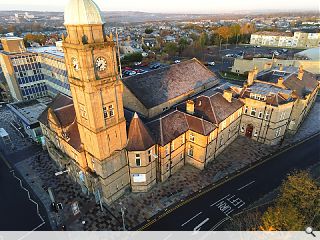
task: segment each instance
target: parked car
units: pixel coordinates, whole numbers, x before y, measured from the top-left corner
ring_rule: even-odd
[[[157,69],[162,65],[159,63],[155,63],[150,65],[150,69]]]
[[[181,62],[180,60],[175,60],[174,63],[177,64]]]
[[[213,62],[208,62],[209,67],[210,66],[214,66],[215,64],[215,62],[211,61]]]
[[[136,66],[140,66],[141,64],[141,62],[135,62],[134,65]]]

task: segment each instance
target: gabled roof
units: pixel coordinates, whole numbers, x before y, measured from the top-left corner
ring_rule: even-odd
[[[303,76],[301,80],[299,79],[298,78],[296,73],[291,75],[287,78],[285,80],[283,84],[287,88],[294,91],[294,92],[299,98],[303,98],[308,94],[312,92],[317,88],[319,84],[317,80],[316,79],[315,75],[309,72],[304,70]]]
[[[129,129],[128,138],[128,143],[126,149],[129,151],[142,151],[146,150],[155,144],[155,142],[152,137],[149,131],[136,113],[135,112],[134,116],[131,121]]]
[[[194,100],[195,104],[195,115],[199,117],[203,117],[206,120],[214,124],[218,124],[224,120],[233,113],[243,106],[243,103],[239,100],[234,98],[233,97],[231,102],[229,102],[225,99],[221,93],[215,92],[212,96],[208,96],[202,95],[198,97]]]
[[[73,104],[73,99],[65,95],[59,93],[56,96],[48,106],[42,113],[38,118],[38,121],[45,125],[48,125],[48,110],[49,108],[53,110],[54,111],[57,109]]]
[[[150,122],[146,124],[153,134],[155,138],[157,143],[163,146],[180,136],[189,130],[193,131],[206,136],[212,132],[216,128],[214,124],[210,123],[210,122],[196,116],[185,113],[178,110],[173,110],[175,111],[170,112],[166,115]]]
[[[155,70],[147,73],[122,79],[124,84],[137,98],[147,109],[151,108],[182,95],[189,93],[202,86],[210,82],[218,80],[217,76],[197,60],[195,59],[190,60]]]
[[[66,137],[66,141],[75,149],[79,151],[82,149],[80,136],[76,120],[76,116],[74,107],[72,99],[70,97],[60,94],[58,94],[38,118],[39,122],[40,122],[49,128],[48,116],[51,115],[58,127],[63,130]]]

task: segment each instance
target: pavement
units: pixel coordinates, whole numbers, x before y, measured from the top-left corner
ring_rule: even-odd
[[[295,170],[303,170],[319,162],[320,158],[320,154],[319,150],[320,144],[320,135],[318,134],[308,140],[274,155],[269,159],[267,159],[257,166],[242,173],[218,186],[213,186],[208,189],[205,189],[197,195],[192,197],[192,201],[186,201],[179,204],[176,207],[165,212],[142,227],[141,230],[156,231],[175,231],[180,230],[184,231],[219,230],[220,225],[229,219],[235,214],[241,211],[250,204],[279,186],[289,173]]]
[[[104,207],[102,212],[100,206],[94,200],[92,196],[88,196],[82,193],[80,186],[66,174],[55,177],[54,173],[60,170],[56,164],[48,156],[47,151],[42,151],[40,146],[29,143],[29,139],[22,138],[14,129],[10,128],[7,119],[13,118],[7,109],[1,109],[0,120],[0,124],[5,126],[17,147],[14,151],[8,147],[6,148],[5,155],[7,162],[21,174],[29,186],[29,190],[36,193],[38,198],[38,202],[46,208],[48,215],[48,221],[53,229],[56,229],[63,224],[67,225],[67,230],[121,230],[122,226],[120,203],[126,208],[125,215],[125,222],[127,229],[133,229],[149,220],[174,204],[184,201],[190,195],[194,194],[212,184],[232,176],[237,173],[242,169],[251,165],[270,154],[278,151],[278,146],[270,146],[259,143],[243,137],[239,137],[223,152],[202,171],[187,165],[166,181],[158,184],[147,193],[133,193],[129,192],[110,205]],[[285,141],[281,147],[287,146],[316,132],[320,131],[320,126],[318,121],[320,105],[320,101],[317,101],[311,112],[295,136],[287,141]],[[57,214],[50,210],[51,201],[47,190],[48,186],[52,188],[55,196],[56,202],[62,203],[63,209]],[[80,213],[74,216],[71,210],[71,206],[75,201],[78,202]],[[23,211],[24,207],[14,207],[15,211]],[[0,197],[0,202],[5,205],[10,203],[4,202]],[[20,217],[21,227],[24,222]],[[4,111],[6,118],[2,117]],[[85,224],[81,223],[85,220]]]

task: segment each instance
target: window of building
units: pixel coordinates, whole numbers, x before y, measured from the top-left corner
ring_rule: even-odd
[[[281,120],[285,119],[285,112],[281,112],[280,119]]]
[[[256,108],[252,107],[251,110],[250,116],[251,114],[251,116],[255,116],[256,112]]]
[[[209,136],[209,142],[212,142],[214,138],[214,131],[212,131]]]
[[[276,128],[275,137],[279,137],[281,132],[281,128],[278,128],[277,130]]]
[[[108,109],[109,107],[109,117],[113,117],[114,115],[114,109],[113,105],[109,105]]]
[[[184,153],[182,153],[184,152],[180,153],[180,159],[181,161],[184,157]]]
[[[184,133],[181,137],[181,144],[182,146],[185,142],[185,137]]]
[[[170,164],[168,163],[167,162],[166,167],[167,171],[171,170],[170,169]]]
[[[103,106],[103,111],[104,119],[108,118],[108,114],[106,106]]]
[[[85,106],[81,104],[79,104],[79,109],[81,117],[86,118],[84,119],[88,119],[87,112]]]
[[[234,120],[234,115],[233,113],[230,117],[230,122],[233,122]]]
[[[195,137],[194,133],[191,132],[189,136],[189,140],[192,142],[195,142]]]
[[[172,153],[175,149],[174,146],[175,148],[174,143],[174,141],[172,141],[171,144],[171,151]]]
[[[226,127],[226,121],[225,119],[222,123],[222,129],[221,130],[225,129]]]
[[[136,166],[141,166],[141,159],[140,154],[136,154],[135,156]]]
[[[194,149],[192,145],[190,145],[188,149],[188,156],[193,157],[194,153]]]
[[[245,110],[244,113],[247,114],[248,112],[248,106],[245,106]]]
[[[241,126],[241,127],[240,131],[243,132],[244,132],[245,129],[244,126]]]
[[[170,153],[169,149],[169,145],[165,145],[165,153],[167,157]]]
[[[149,164],[152,160],[152,150],[148,150],[148,156]]]
[[[242,109],[239,109],[238,112],[238,117],[242,116],[241,115]]]
[[[262,118],[263,114],[264,113],[260,111],[258,115],[258,118]]]
[[[221,135],[220,140],[220,144],[218,145],[222,146],[223,144],[223,135]]]
[[[265,120],[269,120],[270,114],[268,111],[266,111],[265,116]]]
[[[255,129],[253,136],[257,137],[258,135],[258,131],[256,130]]]

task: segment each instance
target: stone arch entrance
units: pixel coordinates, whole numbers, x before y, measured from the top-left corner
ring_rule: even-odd
[[[254,128],[252,124],[248,124],[246,128],[245,136],[249,138],[251,138],[252,137],[253,129]]]

